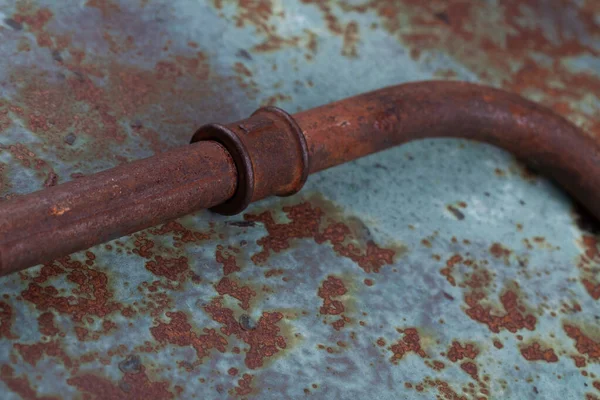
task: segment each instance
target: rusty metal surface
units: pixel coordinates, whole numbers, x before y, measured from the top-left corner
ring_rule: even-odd
[[[593,228],[564,194],[545,180],[528,172],[508,154],[489,146],[454,140],[416,142],[312,176],[301,194],[283,199],[270,199],[251,206],[242,217],[226,218],[203,212],[1,280],[0,321],[0,384],[5,398],[100,397],[116,398],[331,397],[428,398],[599,398],[598,267],[600,260]],[[421,3],[416,1],[280,2],[103,2],[69,3],[43,1],[1,2],[0,53],[0,196],[9,197],[85,175],[185,143],[195,127],[207,122],[240,120],[260,105],[276,104],[292,112],[404,81],[448,77],[502,86],[552,108],[595,136],[599,133],[598,6],[593,2],[534,1]]]

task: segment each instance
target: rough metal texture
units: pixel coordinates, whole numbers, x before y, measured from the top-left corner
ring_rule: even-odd
[[[430,398],[600,398],[599,277],[600,258],[592,225],[576,211],[570,200],[550,183],[530,173],[505,152],[488,146],[453,139],[416,142],[312,176],[300,195],[254,203],[242,217],[226,218],[203,212],[1,280],[0,319],[0,383],[4,398],[102,397],[117,398],[329,397]],[[599,134],[599,10],[596,2],[539,1],[471,2],[370,1],[312,2],[226,1],[204,2],[91,1],[74,4],[49,1],[0,2],[0,98],[0,196],[9,197],[73,179],[188,142],[194,128],[209,121],[235,121],[262,105],[276,104],[292,112],[400,82],[441,77],[477,81],[510,89],[552,108],[595,136]]]

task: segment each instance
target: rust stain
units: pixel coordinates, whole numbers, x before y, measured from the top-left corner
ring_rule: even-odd
[[[54,320],[54,314],[50,312],[44,312],[39,315],[38,320],[38,328],[39,332],[43,335],[49,336],[53,336],[57,335],[60,331],[56,326]]]
[[[241,270],[237,263],[236,258],[234,254],[239,253],[240,250],[231,246],[226,249],[222,245],[218,245],[215,252],[215,256],[216,262],[223,265],[223,272],[226,276],[230,274]]]
[[[256,296],[256,292],[248,286],[242,286],[231,279],[224,276],[218,283],[215,288],[220,295],[228,295],[240,301],[239,305],[243,310],[248,310],[250,305],[250,301],[252,297]]]
[[[338,299],[334,299],[334,297],[340,297],[346,295],[348,291],[342,280],[334,276],[328,276],[326,280],[322,282],[322,286],[318,290],[318,296],[324,301],[320,309],[320,313],[323,315],[338,315],[341,317],[331,324],[337,332],[344,327],[346,323],[351,321],[348,317],[344,315],[345,307],[342,301]]]
[[[473,320],[486,324],[491,332],[498,333],[500,330],[505,329],[512,333],[516,333],[518,330],[525,329],[534,331],[537,320],[532,314],[527,314],[525,307],[520,304],[516,292],[509,290],[500,296],[500,301],[504,309],[504,314],[498,315],[493,315],[491,307],[485,307],[479,302],[486,298],[485,294],[480,292],[473,292],[465,295],[465,302],[468,307],[464,312]]]
[[[388,348],[393,354],[390,359],[391,363],[396,363],[400,360],[407,354],[412,352],[423,358],[427,358],[427,355],[421,346],[419,331],[415,328],[408,328],[404,329],[398,329],[396,330],[404,336]]]
[[[468,374],[475,380],[479,380],[478,375],[477,377],[478,372],[478,368],[476,364],[472,362],[468,361],[469,362],[465,362],[461,363],[460,368]]]
[[[524,358],[529,361],[544,361],[548,363],[558,362],[558,358],[552,348],[547,348],[545,349],[541,347],[540,343],[534,342],[530,345],[521,347],[520,351]]]
[[[26,376],[15,377],[14,370],[10,365],[2,365],[0,368],[0,378],[10,390],[19,395],[25,399],[48,400],[58,400],[60,397],[48,396],[38,396],[35,389],[31,384]]]
[[[174,281],[182,279],[185,275],[184,273],[189,270],[188,259],[185,257],[171,258],[156,256],[153,260],[145,263],[145,268],[157,276],[162,276]]]
[[[266,263],[272,252],[277,253],[290,248],[292,239],[306,239],[311,238],[319,244],[331,243],[334,251],[339,255],[350,259],[356,263],[366,272],[378,272],[385,265],[394,263],[394,256],[402,249],[394,250],[380,247],[370,240],[363,244],[357,245],[351,242],[346,244],[347,241],[352,241],[355,236],[347,224],[337,221],[331,221],[321,230],[325,214],[322,208],[308,202],[304,202],[296,205],[283,207],[283,211],[291,222],[287,223],[276,223],[270,210],[257,215],[249,214],[244,215],[245,220],[264,224],[268,235],[256,241],[264,250],[252,256],[252,261],[257,264]]]
[[[563,327],[565,332],[571,339],[575,340],[575,346],[578,352],[582,355],[587,357],[588,361],[592,362],[597,362],[600,358],[600,342],[597,342],[588,336],[584,334],[580,328],[574,325],[569,324],[565,324]],[[575,363],[578,363],[577,359]]]
[[[95,398],[128,399],[146,400],[151,398],[172,399],[176,396],[168,390],[169,382],[154,382],[149,379],[142,365],[140,371],[136,373],[125,373],[117,385],[108,379],[91,374],[83,374],[67,379],[68,384],[75,387],[80,391],[93,396]]]
[[[243,374],[241,379],[238,380],[238,385],[234,388],[233,393],[234,394],[238,396],[244,396],[252,393],[253,389],[251,386],[253,378],[253,376],[249,374]]]
[[[0,338],[11,339],[16,337],[11,333],[11,329],[14,317],[12,307],[8,303],[4,301],[0,301]]]
[[[595,300],[600,299],[600,283],[596,277],[596,270],[600,262],[600,253],[598,249],[598,237],[587,234],[583,234],[580,242],[583,248],[584,252],[579,258],[577,265],[580,272],[581,282],[589,295]]]
[[[215,299],[212,303],[205,307],[206,312],[217,322],[222,324],[221,332],[228,337],[233,335],[251,347],[246,352],[245,365],[252,370],[263,366],[265,359],[273,356],[287,347],[286,340],[280,333],[282,329],[277,325],[283,318],[283,314],[279,312],[263,312],[260,318],[253,329],[246,330],[236,319],[231,309],[223,307],[219,299]]]
[[[94,260],[89,257],[86,263],[73,260],[69,257],[62,258],[52,263],[43,266],[38,276],[32,278],[26,290],[21,293],[23,299],[34,304],[38,310],[43,311],[53,309],[62,314],[68,315],[76,322],[82,321],[84,317],[91,316],[104,317],[120,308],[120,305],[112,300],[113,294],[108,285],[108,278],[106,274],[93,268]],[[47,282],[51,276],[64,276],[66,280],[75,284],[77,288],[72,290],[72,295],[62,296],[56,288],[49,284],[42,286],[41,284]]]
[[[209,350],[214,348],[223,353],[226,351],[227,340],[221,336],[213,329],[203,329],[203,334],[197,334],[192,331],[192,327],[189,323],[186,315],[182,312],[167,312],[166,316],[171,319],[169,323],[158,321],[158,325],[150,328],[150,332],[155,339],[161,343],[168,343],[183,347],[188,346],[193,347],[196,351],[197,356],[200,361],[209,354]]]
[[[447,353],[447,356],[450,361],[454,362],[465,359],[463,358],[475,359],[479,353],[479,351],[475,345],[469,343],[462,345],[457,341],[453,341],[452,344]]]
[[[37,363],[45,354],[50,357],[54,357],[60,359],[64,366],[69,369],[73,366],[73,361],[63,350],[58,341],[42,342],[29,345],[17,343],[12,346],[21,356],[23,360],[34,367]]]

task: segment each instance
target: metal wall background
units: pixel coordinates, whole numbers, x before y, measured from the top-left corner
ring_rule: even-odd
[[[240,216],[226,218],[202,212],[0,280],[0,388],[3,398],[285,398],[600,399],[600,260],[593,222],[550,182],[527,170],[508,154],[490,146],[456,140],[428,140],[409,144],[312,176],[301,195],[258,202]],[[506,88],[549,106],[594,135],[600,134],[600,6],[595,0],[419,1],[174,0],[0,1],[0,199],[16,196],[98,171],[188,142],[194,129],[206,122],[229,122],[246,116],[260,105],[274,104],[293,112],[391,84],[434,78],[470,80]]]

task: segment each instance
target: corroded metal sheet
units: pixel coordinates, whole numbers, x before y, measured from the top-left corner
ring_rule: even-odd
[[[312,176],[301,194],[258,202],[241,215],[228,218],[202,212],[0,280],[0,387],[4,398],[333,398],[434,398],[449,399],[600,398],[600,259],[594,225],[555,185],[527,170],[509,155],[490,146],[455,140],[431,140],[413,143]],[[188,142],[194,129],[205,122],[237,120],[261,105],[276,104],[292,112],[395,83],[436,77],[477,81],[504,87],[547,105],[595,135],[599,134],[600,52],[600,9],[595,1],[436,1],[268,1],[64,1],[0,1],[0,197],[7,198],[79,177]]]

